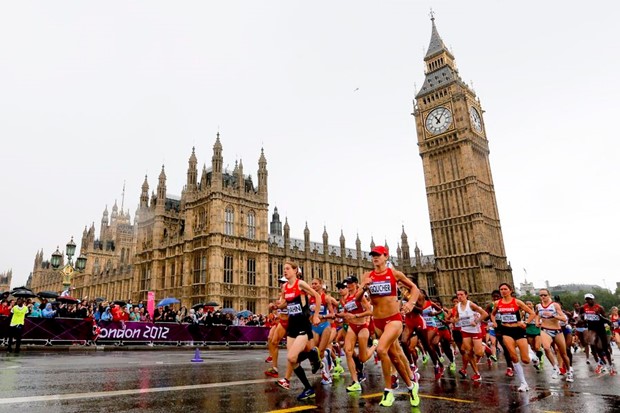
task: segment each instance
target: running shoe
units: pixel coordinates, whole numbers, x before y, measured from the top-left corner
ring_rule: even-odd
[[[539,358],[539,363],[541,368],[543,368],[544,364],[544,357],[542,356],[540,357]]]
[[[440,356],[439,359],[440,362],[443,363],[444,363],[445,360],[443,356]]]
[[[395,398],[392,392],[384,389],[384,393],[381,402],[378,404],[381,406],[388,407],[392,406],[395,400]]]
[[[273,359],[272,356],[268,356],[265,360],[266,363],[268,363],[272,362]]]
[[[277,378],[279,374],[277,370],[276,369],[272,367],[265,371],[264,374],[271,377]]]
[[[566,369],[563,365],[561,368],[560,366],[559,372],[560,370],[560,375],[565,375],[566,373]]]
[[[530,390],[528,384],[526,382],[522,382],[518,389],[518,392],[526,392]]]
[[[422,358],[422,362],[425,366],[426,365],[429,359],[429,356],[426,354],[424,354]]]
[[[344,369],[340,364],[337,364],[334,368],[333,374],[334,376],[338,375],[343,374],[345,370]]]
[[[412,381],[417,382],[419,381],[420,377],[420,375],[417,366],[413,365],[412,366],[411,370],[412,374]]]
[[[602,372],[603,366],[599,364],[598,364],[595,370],[595,374],[601,374]]]
[[[456,366],[455,362],[451,362],[449,367],[449,371],[452,373],[454,373],[456,370]]]
[[[616,369],[613,366],[611,367],[609,372],[610,376],[614,376],[618,374],[617,373]]]
[[[533,365],[536,370],[539,371],[541,370],[540,365],[540,363],[537,363],[533,362]]]
[[[513,377],[514,376],[514,372],[512,368],[508,367],[510,368],[507,368],[505,375],[509,377]]]
[[[570,372],[567,372],[566,378],[566,382],[574,382],[574,379],[573,372],[569,371]]]
[[[361,384],[358,382],[353,382],[352,385],[351,385],[346,388],[347,392],[361,392],[362,390]]]
[[[322,372],[321,377],[322,375],[322,378],[321,383],[325,385],[327,384],[331,384],[332,383],[332,379],[331,378],[326,372]]]
[[[490,358],[493,362],[497,362],[498,360],[496,355],[491,355]]]
[[[435,380],[439,380],[442,377],[445,370],[443,366],[436,366],[435,369]]]
[[[480,382],[481,380],[481,375],[477,373],[472,376],[472,380],[476,382]]]
[[[315,396],[315,392],[314,389],[310,388],[306,389],[305,389],[297,396],[297,400],[305,400],[316,397]]]
[[[458,371],[462,379],[466,379],[468,376],[467,377],[467,372],[465,368],[463,368]]]
[[[418,393],[419,389],[419,385],[416,381],[415,383],[414,381],[412,389],[410,391],[410,403],[412,407],[416,407],[419,406],[420,402],[419,394]]]
[[[319,356],[319,352],[317,347],[314,347],[310,352],[312,353],[312,357],[310,358],[312,374],[316,374],[319,370],[323,368],[323,364],[320,359]]]
[[[588,359],[586,359],[586,364],[590,365],[590,360]]]
[[[555,369],[554,367],[552,375],[552,379],[557,379],[559,376],[559,371],[556,367]]]
[[[331,371],[333,368],[331,353],[330,349],[326,349],[325,352],[325,360],[327,363],[327,367],[328,371]]]
[[[289,390],[290,388],[290,382],[288,379],[284,378],[277,380],[277,384],[281,387],[286,390]]]
[[[391,388],[393,389],[397,389],[399,386],[399,379],[397,375],[392,374],[391,377]]]
[[[373,339],[372,344],[372,345],[376,347],[377,345],[378,347],[379,341],[378,339],[377,339]]]

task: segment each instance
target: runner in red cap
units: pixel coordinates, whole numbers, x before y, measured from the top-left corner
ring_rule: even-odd
[[[379,337],[379,342],[376,350],[380,359],[385,384],[383,397],[380,403],[381,406],[391,406],[395,400],[392,387],[391,368],[392,364],[405,382],[410,395],[410,404],[414,407],[418,406],[420,402],[418,391],[419,387],[418,383],[411,380],[411,372],[399,342],[399,338],[403,330],[402,315],[412,311],[419,296],[419,291],[416,285],[401,272],[387,267],[388,251],[384,246],[377,246],[372,249],[371,253],[374,270],[364,274],[362,278],[361,287],[357,293],[358,300],[367,290],[373,307],[373,314],[376,332]],[[401,308],[397,295],[399,281],[411,291],[409,299]]]

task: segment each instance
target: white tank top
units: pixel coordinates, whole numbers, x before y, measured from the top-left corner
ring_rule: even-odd
[[[464,310],[461,309],[461,305],[460,303],[456,306],[459,314],[459,323],[462,331],[473,334],[481,332],[480,324],[476,318],[477,312],[473,311],[470,306],[470,302],[468,299]],[[476,325],[471,325],[472,321],[476,321]]]

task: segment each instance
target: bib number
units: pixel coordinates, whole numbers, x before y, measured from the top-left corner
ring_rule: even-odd
[[[503,323],[515,323],[517,322],[517,318],[516,314],[502,314],[500,318]]]
[[[369,285],[369,290],[372,296],[373,295],[377,295],[382,296],[387,295],[391,295],[392,293],[391,283],[389,282],[376,282]]]
[[[584,319],[587,321],[599,321],[600,319],[599,315],[597,314],[587,314],[587,312],[584,316]]]
[[[289,316],[298,315],[298,314],[302,314],[302,308],[301,304],[288,304],[287,307],[288,312]]]
[[[356,302],[354,301],[350,301],[346,303],[345,303],[344,307],[347,312],[352,312],[358,308]]]

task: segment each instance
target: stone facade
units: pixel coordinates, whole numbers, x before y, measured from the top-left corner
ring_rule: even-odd
[[[360,276],[373,267],[367,251],[363,251],[358,236],[354,248],[347,248],[342,231],[337,245],[331,245],[325,228],[320,243],[311,241],[307,223],[303,239],[291,238],[288,220],[282,223],[276,206],[269,222],[268,215],[268,175],[266,158],[262,150],[258,162],[258,186],[254,185],[252,177],[244,174],[242,161],[237,163],[232,173],[223,170],[223,148],[218,134],[213,149],[211,168],[204,167],[198,181],[197,158],[193,150],[189,160],[186,184],[180,197],[171,196],[167,191],[165,170],[162,166],[156,190],[149,196],[148,179],[144,181],[138,210],[132,225],[128,213],[114,205],[110,217],[106,208],[102,216],[99,239],[95,239],[95,227],[85,228],[80,251],[87,256],[87,268],[73,277],[71,295],[83,298],[94,298],[146,300],[149,291],[154,291],[157,300],[169,296],[179,298],[185,306],[207,301],[216,301],[223,306],[266,313],[268,304],[279,295],[278,278],[282,276],[284,261],[298,261],[305,279],[321,278],[329,290],[335,292],[335,284],[350,275]],[[417,245],[411,257],[404,227],[396,255],[391,257],[393,264],[424,287],[434,272],[434,256],[423,256]],[[62,287],[60,273],[50,267],[49,261],[43,261],[43,252],[36,255],[34,271],[29,284],[35,291],[60,291]]]
[[[506,258],[489,159],[489,148],[480,101],[473,90],[461,80],[452,53],[447,49],[438,33],[433,17],[431,40],[424,60],[426,64],[425,81],[415,98],[414,115],[416,124],[419,150],[423,165],[436,265],[435,283],[440,297],[449,299],[459,287],[466,289],[474,299],[485,300],[502,281],[512,284],[512,271]]]
[[[12,274],[12,270],[8,270],[8,271],[0,273],[0,293],[3,292],[7,291],[11,289]]]

